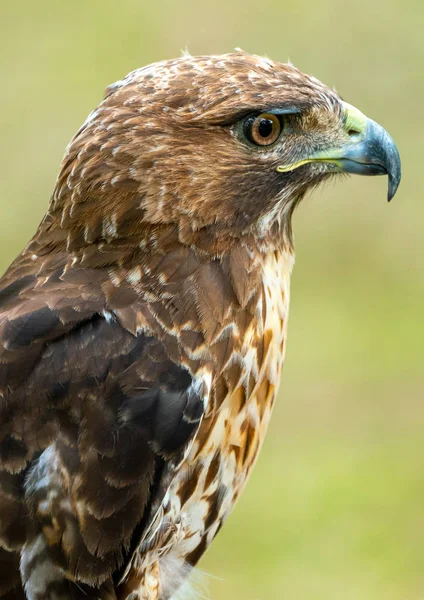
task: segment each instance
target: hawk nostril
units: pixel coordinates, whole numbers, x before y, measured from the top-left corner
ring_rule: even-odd
[[[359,140],[359,138],[362,138],[362,132],[357,129],[350,127],[347,131],[348,136],[354,141]]]

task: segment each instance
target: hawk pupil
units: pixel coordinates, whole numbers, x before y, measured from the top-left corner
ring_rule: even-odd
[[[273,128],[273,121],[269,119],[262,119],[259,125],[258,130],[259,134],[262,138],[266,138],[268,137],[272,134]]]

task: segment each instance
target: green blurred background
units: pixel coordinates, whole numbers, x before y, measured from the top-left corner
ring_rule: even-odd
[[[140,65],[177,56],[186,48],[193,54],[227,52],[236,47],[292,63],[337,88],[343,97],[387,128],[396,140],[403,160],[403,182],[393,203],[386,205],[386,179],[352,178],[329,185],[308,197],[295,216],[297,259],[293,280],[289,344],[280,396],[261,457],[239,505],[200,566],[208,575],[201,577],[201,593],[213,600],[341,600],[424,600],[424,429],[423,338],[424,262],[422,177],[424,132],[422,112],[424,49],[424,4],[419,0],[358,0],[349,4],[338,1],[217,0],[209,3],[190,0],[143,2],[139,0],[22,1],[2,3],[0,14],[0,170],[0,266],[3,271],[32,234],[46,208],[64,148],[91,109],[100,101],[105,86]]]

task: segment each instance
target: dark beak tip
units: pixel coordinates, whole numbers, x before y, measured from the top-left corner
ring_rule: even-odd
[[[400,158],[396,162],[396,166],[397,168],[393,171],[389,171],[388,174],[389,181],[388,184],[388,202],[390,202],[396,194],[400,184],[401,179],[401,175]]]
[[[400,184],[401,178],[401,161],[399,153],[393,138],[382,128],[380,128],[381,146],[382,156],[385,158],[384,165],[387,171],[388,177],[388,202],[390,202],[396,194]]]

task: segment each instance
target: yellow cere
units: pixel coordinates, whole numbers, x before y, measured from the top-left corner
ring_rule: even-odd
[[[354,131],[365,136],[367,119],[365,115],[358,109],[350,104],[343,101],[343,105],[345,112],[346,120],[345,125],[345,129],[347,132]]]

